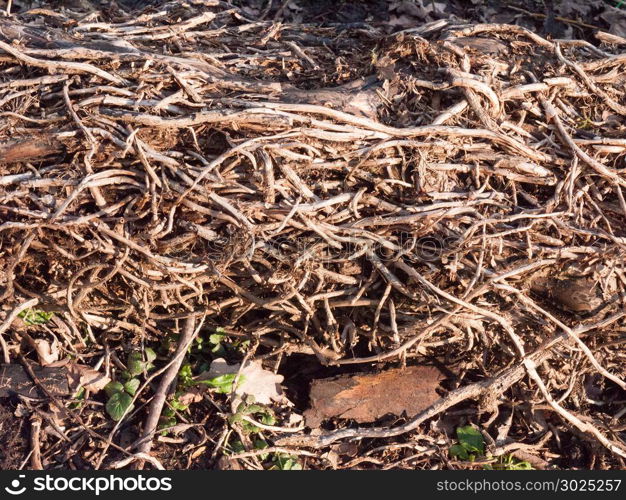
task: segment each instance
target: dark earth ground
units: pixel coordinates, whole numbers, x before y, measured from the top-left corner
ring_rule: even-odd
[[[527,0],[510,2],[494,0],[415,0],[411,1],[377,0],[350,1],[344,0],[233,0],[232,3],[242,8],[244,13],[252,19],[274,20],[286,23],[337,24],[352,25],[362,23],[378,26],[390,33],[440,19],[452,19],[461,22],[466,21],[480,23],[506,23],[522,25],[547,37],[585,39],[597,44],[594,34],[598,29],[626,37],[626,4],[619,9],[614,8],[620,1],[600,0],[554,0],[554,8],[550,8],[550,2]],[[20,414],[18,402],[13,398],[2,398],[0,409],[0,470],[19,469],[29,455],[30,426],[26,419],[14,416]],[[574,439],[569,445],[568,463],[561,466],[568,468],[585,467],[587,462],[583,444]],[[13,13],[28,9],[34,4],[58,7],[89,3],[85,0],[77,0],[33,2],[13,1]],[[117,0],[117,4],[125,9],[138,8],[150,4],[150,0]],[[306,395],[299,391],[288,395],[295,401],[297,406],[306,406]],[[211,463],[193,462],[192,468],[213,467]],[[111,10],[119,8],[114,1],[106,2]],[[300,365],[296,367],[301,377],[306,370]],[[291,387],[298,381],[291,378]],[[197,421],[202,421],[202,416],[198,415]],[[160,454],[156,445],[154,452]],[[325,376],[330,375],[326,367]]]
[[[260,17],[288,22],[323,24],[339,23],[344,24],[358,23],[381,24],[390,32],[408,28],[439,19],[449,19],[482,23],[507,23],[521,25],[542,34],[555,37],[593,39],[593,34],[598,28],[623,36],[626,26],[626,5],[621,5],[621,10],[614,7],[620,4],[619,0],[532,0],[512,1],[490,0],[365,0],[361,1],[339,0],[300,0],[296,1],[274,0],[236,0],[232,3],[240,5],[253,17]]]
[[[578,38],[594,40],[594,31],[602,30],[626,37],[626,3],[619,0],[521,0],[517,1],[495,0],[268,0],[232,0],[252,20],[274,20],[286,23],[307,23],[320,25],[365,23],[381,27],[389,33],[439,19],[450,19],[461,22],[466,21],[478,23],[506,23],[522,25],[543,35],[558,38]],[[112,12],[121,7],[126,10],[139,10],[160,0],[13,0],[12,12],[20,12],[39,5],[46,6],[90,9],[94,7]]]

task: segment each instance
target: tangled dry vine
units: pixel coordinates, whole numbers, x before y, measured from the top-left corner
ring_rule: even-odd
[[[219,0],[168,2],[137,15],[81,16],[40,9],[0,19],[0,287],[2,306],[1,347],[7,364],[21,337],[10,326],[20,312],[34,306],[56,313],[52,329],[71,356],[110,356],[122,342],[155,343],[185,320],[205,318],[205,328],[221,327],[231,337],[254,339],[252,356],[274,361],[276,371],[290,355],[314,356],[323,367],[437,359],[457,375],[454,387],[436,404],[410,421],[382,428],[341,428],[322,435],[274,435],[277,446],[322,448],[344,438],[385,438],[411,432],[456,404],[480,401],[478,411],[492,422],[503,412],[512,420],[494,449],[509,450],[503,443],[532,447],[515,429],[527,428],[541,447],[559,426],[610,451],[605,460],[626,459],[623,425],[624,355],[624,250],[626,242],[624,100],[626,56],[610,45],[595,46],[580,40],[548,40],[520,27],[507,25],[455,25],[441,21],[387,36],[370,26],[342,27],[297,26],[247,19],[238,8]],[[532,288],[542,278],[581,287],[580,307]],[[585,390],[594,384],[620,395],[609,402],[594,402]],[[96,420],[102,442],[115,443],[109,422]],[[537,423],[532,416],[539,406],[558,419]],[[132,449],[114,445],[114,450],[131,454]]]

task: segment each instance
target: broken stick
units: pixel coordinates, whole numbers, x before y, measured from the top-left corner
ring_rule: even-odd
[[[185,321],[179,341],[171,363],[169,367],[162,377],[155,394],[151,402],[142,435],[136,447],[137,453],[149,454],[152,446],[152,439],[157,429],[158,425],[167,396],[171,391],[172,385],[179,371],[188,348],[196,333],[194,317],[189,317]],[[142,468],[143,461],[137,464],[138,469]]]

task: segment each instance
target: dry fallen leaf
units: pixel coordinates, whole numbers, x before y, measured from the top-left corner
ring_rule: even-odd
[[[393,369],[373,374],[346,375],[333,378],[313,380],[310,394],[311,408],[304,413],[308,427],[317,427],[324,420],[332,417],[356,420],[358,422],[372,422],[388,414],[401,415],[405,412],[410,418],[440,399],[436,391],[443,376],[439,370],[430,366],[414,366],[403,369]]]
[[[103,389],[111,380],[108,376],[88,367],[83,366],[75,363],[68,363],[67,366],[68,379],[73,392],[77,391],[81,387],[82,387],[91,392],[97,392]]]
[[[101,390],[110,382],[110,378],[93,369],[70,362],[67,362],[60,366],[43,366],[32,364],[31,368],[36,377],[38,382],[45,390],[54,395],[64,397],[74,394],[81,386],[92,392],[97,392]],[[15,393],[30,397],[40,398],[48,396],[32,379],[22,365],[12,364],[2,364],[0,368],[0,397],[5,397]]]
[[[194,403],[200,402],[204,398],[204,394],[206,391],[206,387],[202,386],[193,386],[185,389],[182,393],[178,395],[177,400],[182,404],[187,406]]]
[[[286,404],[290,403],[283,394],[281,384],[284,377],[267,370],[263,369],[261,361],[252,361],[246,365],[240,370],[241,364],[228,365],[224,359],[218,358],[212,362],[209,371],[198,376],[198,380],[208,380],[223,375],[239,373],[242,379],[237,385],[234,392],[238,400],[242,399],[246,396],[253,396],[256,403],[268,404],[275,402]]]
[[[55,364],[59,359],[59,351],[58,342],[56,338],[53,340],[52,344],[48,341],[44,339],[35,339],[25,332],[24,337],[27,341],[35,350],[38,357],[39,361],[42,366],[47,366]]]

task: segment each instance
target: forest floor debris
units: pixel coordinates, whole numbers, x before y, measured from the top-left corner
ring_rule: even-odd
[[[473,24],[451,17],[393,31],[372,20],[348,24],[282,23],[219,0],[151,3],[140,10],[74,8],[21,10],[0,18],[0,343],[5,369],[28,373],[38,397],[6,390],[0,406],[29,431],[21,464],[11,455],[8,467],[120,468],[141,465],[159,468],[468,468],[499,467],[624,468],[626,456],[625,269],[626,219],[625,56],[618,34],[590,39],[556,39],[514,24]],[[323,410],[307,429],[301,420],[321,380],[407,375],[424,363],[445,370],[439,387],[409,412],[350,419]],[[47,392],[36,373],[69,362],[111,380],[105,392],[80,376],[69,397]],[[241,392],[247,373],[261,373],[269,383]],[[217,360],[238,368],[203,379]],[[279,382],[285,394],[259,404],[253,393],[279,393]],[[193,390],[201,378],[207,390]]]

